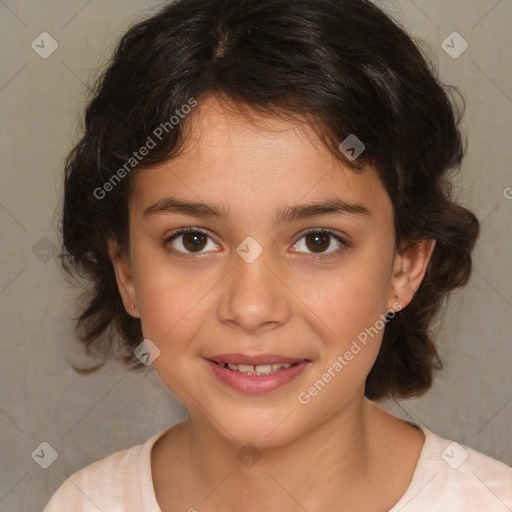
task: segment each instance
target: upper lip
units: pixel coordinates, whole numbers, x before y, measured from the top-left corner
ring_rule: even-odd
[[[298,358],[290,356],[271,354],[263,354],[251,356],[241,353],[232,353],[230,354],[220,354],[208,357],[206,358],[218,363],[227,363],[247,365],[253,365],[253,366],[265,364],[294,363],[308,360],[305,358]]]

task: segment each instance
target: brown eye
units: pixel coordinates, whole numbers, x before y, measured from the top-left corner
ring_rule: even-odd
[[[321,258],[323,254],[330,256],[349,246],[349,244],[342,238],[338,235],[329,231],[317,229],[305,233],[296,243],[294,252],[304,252],[312,254],[319,254]]]
[[[329,248],[331,235],[321,232],[316,232],[318,233],[313,233],[306,235],[306,244],[308,248],[313,252],[321,252]]]
[[[218,247],[209,236],[201,231],[189,229],[191,230],[182,230],[176,233],[165,242],[166,245],[171,245],[176,251],[187,254],[205,252],[204,249],[211,250],[216,250]]]
[[[183,235],[183,244],[186,249],[192,252],[197,250],[199,251],[203,249],[206,245],[207,238],[204,234],[200,233],[187,233]]]

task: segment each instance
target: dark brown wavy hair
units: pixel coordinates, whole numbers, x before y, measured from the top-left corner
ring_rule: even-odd
[[[457,89],[440,83],[436,69],[401,26],[368,0],[178,0],[166,5],[148,19],[134,24],[122,37],[109,63],[99,76],[86,109],[83,136],[67,157],[65,168],[65,192],[62,220],[63,246],[62,263],[68,273],[84,278],[89,284],[77,322],[77,332],[87,351],[117,357],[133,370],[145,368],[133,352],[143,339],[140,320],[125,313],[107,250],[107,239],[114,238],[125,251],[128,247],[128,200],[132,175],[175,156],[184,143],[193,112],[184,117],[184,106],[215,94],[246,110],[284,118],[307,120],[333,155],[358,173],[374,167],[393,203],[397,249],[405,241],[435,238],[437,242],[422,283],[411,303],[386,324],[381,350],[366,382],[365,395],[371,399],[418,396],[430,388],[434,371],[443,367],[432,338],[432,325],[450,291],[467,283],[472,269],[471,254],[479,232],[479,221],[470,211],[453,201],[450,173],[460,167],[466,144],[459,126],[465,105],[458,106],[452,93]],[[366,147],[358,159],[350,162],[338,147],[349,134],[356,134]],[[148,142],[150,136],[155,145],[146,156],[134,162],[134,153]]]

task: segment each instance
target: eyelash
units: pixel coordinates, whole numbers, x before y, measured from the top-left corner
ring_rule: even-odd
[[[336,256],[351,246],[347,241],[338,234],[331,230],[324,228],[312,228],[302,233],[301,235],[293,245],[295,245],[303,238],[310,234],[326,234],[331,236],[342,245],[340,249],[327,253],[324,255],[321,253],[317,254],[313,253],[307,253],[312,260],[326,260]],[[164,239],[163,246],[169,251],[169,245],[172,240],[181,235],[191,233],[200,233],[210,238],[210,235],[204,229],[191,227],[189,228],[183,228],[173,233]],[[186,257],[196,257],[205,254],[200,252],[196,253],[191,252],[187,253],[172,248],[171,251],[179,256]]]

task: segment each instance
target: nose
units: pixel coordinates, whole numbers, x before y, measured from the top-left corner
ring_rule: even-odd
[[[237,254],[233,255],[234,259],[234,267],[226,276],[226,282],[219,300],[217,313],[220,321],[231,328],[242,330],[247,333],[254,334],[273,329],[287,322],[291,314],[290,300],[292,295],[283,282],[283,277],[272,265],[264,252],[254,261],[249,263]]]

